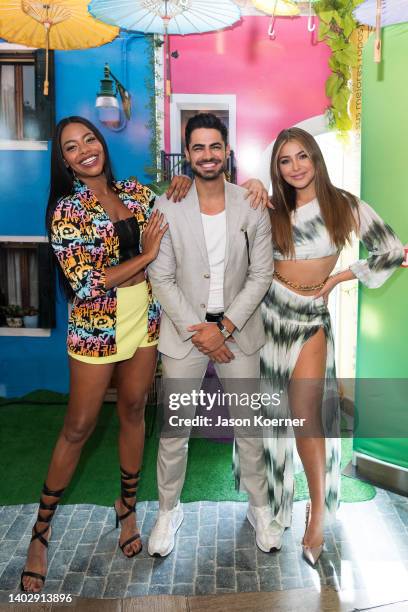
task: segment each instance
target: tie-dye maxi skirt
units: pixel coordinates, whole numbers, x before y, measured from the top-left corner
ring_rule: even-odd
[[[334,354],[334,344],[329,312],[323,299],[299,295],[274,280],[261,306],[266,337],[266,341],[261,353],[261,382],[262,392],[274,393],[278,390],[288,390],[288,384],[303,346],[321,327],[324,331],[327,345],[325,377],[321,419],[326,441],[326,508],[330,516],[334,516],[337,509],[340,477],[339,403],[337,389]],[[264,441],[265,459],[270,503],[275,520],[283,527],[290,527],[294,492],[294,453],[295,441],[293,433],[288,427],[283,426],[264,431]],[[265,411],[265,416],[270,417],[288,416],[282,408],[268,407]],[[237,484],[239,485],[239,463],[237,453],[234,453],[234,467]]]

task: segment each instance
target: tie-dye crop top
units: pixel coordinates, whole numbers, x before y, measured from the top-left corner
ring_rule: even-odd
[[[366,287],[375,288],[381,286],[401,264],[404,258],[404,247],[394,232],[367,203],[358,199],[358,208],[355,212],[359,238],[368,251],[368,257],[357,261],[350,266],[352,272]],[[292,214],[293,237],[295,249],[295,260],[301,260],[316,259],[338,254],[338,249],[331,241],[322,217],[318,200],[314,200],[298,208]],[[274,248],[274,260],[291,260],[291,256],[283,256],[281,252]]]

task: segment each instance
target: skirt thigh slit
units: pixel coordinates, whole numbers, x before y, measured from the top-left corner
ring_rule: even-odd
[[[296,294],[279,283],[273,282],[262,304],[262,313],[265,330],[266,341],[261,353],[261,378],[262,392],[272,393],[287,388],[301,351],[307,341],[323,328],[326,340],[326,353],[325,386],[322,407],[322,417],[323,427],[326,434],[326,493],[325,504],[329,516],[333,518],[338,507],[340,470],[339,410],[334,355],[334,342],[329,313],[322,298],[317,299]],[[269,498],[274,518],[283,527],[289,527],[291,523],[294,489],[294,454],[295,448],[293,431],[283,426],[273,428],[263,437],[264,451]],[[237,488],[239,488],[239,458],[234,445],[233,466]],[[264,412],[267,417],[287,416],[287,411],[279,416],[279,407],[269,408]]]

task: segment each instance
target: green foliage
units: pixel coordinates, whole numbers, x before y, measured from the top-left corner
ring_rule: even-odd
[[[170,184],[170,181],[163,181],[159,180],[146,185],[157,195],[155,196],[160,196],[164,194],[167,190]]]
[[[162,78],[156,67],[155,52],[156,46],[161,46],[161,42],[152,35],[147,53],[147,64],[149,68],[149,75],[145,81],[146,88],[149,96],[146,107],[149,112],[149,119],[145,126],[151,135],[149,146],[151,165],[145,167],[145,173],[149,175],[153,181],[152,186],[156,185],[156,181],[161,174],[161,170],[159,164],[161,149],[161,144],[162,135],[161,124],[163,117],[163,113],[158,110],[158,102],[163,96]]]
[[[330,127],[337,129],[343,134],[352,128],[352,122],[349,111],[351,69],[357,65],[357,49],[351,41],[352,32],[359,26],[351,13],[363,0],[318,0],[313,6],[320,20],[319,33],[319,40],[324,41],[330,47],[332,54],[329,60],[329,66],[332,73],[326,83],[326,94],[331,100],[331,104],[327,111],[327,115]]]
[[[23,316],[34,316],[38,314],[40,314],[39,313],[38,309],[32,306],[28,306],[30,307],[23,309]]]
[[[1,308],[1,312],[7,317],[14,317],[14,318],[23,316],[23,310],[21,306],[13,304],[8,304],[10,305],[0,307]]]

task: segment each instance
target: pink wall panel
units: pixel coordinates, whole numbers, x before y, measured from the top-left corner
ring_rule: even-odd
[[[171,37],[171,51],[177,50],[180,54],[178,59],[172,59],[172,93],[197,94],[237,94],[237,158],[239,167],[239,157],[244,147],[256,147],[261,152],[276,136],[280,130],[313,116],[323,114],[328,103],[325,93],[325,84],[329,71],[327,63],[330,52],[326,44],[315,42],[315,35],[307,32],[307,17],[277,18],[276,23],[276,40],[270,40],[267,34],[269,17],[244,17],[240,25],[219,33]],[[165,138],[167,150],[169,145],[168,111],[166,114]],[[241,177],[245,177],[245,168],[240,167]]]

